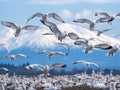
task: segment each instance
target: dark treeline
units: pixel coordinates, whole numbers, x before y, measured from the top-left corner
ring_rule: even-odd
[[[36,75],[43,74],[41,73],[43,72],[38,69],[26,70],[24,67],[28,65],[29,65],[28,61],[27,63],[19,66],[16,66],[12,64],[13,65],[9,64],[2,64],[1,62],[0,67],[0,68],[3,67],[5,67],[9,69],[9,75],[13,75],[15,73],[17,75]],[[68,71],[64,69],[54,69],[49,72],[51,75],[72,75],[85,72],[85,70],[87,74],[91,74],[93,70],[94,69],[88,68],[90,69],[86,69],[82,68],[84,69],[74,68],[72,70]],[[109,74],[111,70],[112,72],[113,70],[113,75],[117,75],[116,74],[120,75],[120,68],[119,70],[117,69],[111,69],[107,68],[103,70],[97,69],[93,71],[98,72],[103,71],[104,73],[102,74]],[[5,74],[6,72],[4,70],[0,70],[0,74]]]

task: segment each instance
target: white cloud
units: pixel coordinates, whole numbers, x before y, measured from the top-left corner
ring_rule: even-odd
[[[68,19],[72,17],[73,16],[71,11],[67,9],[62,10],[60,13],[60,17],[61,15],[64,19]]]
[[[6,48],[8,51],[9,52],[15,49],[23,47],[32,48],[38,48],[36,49],[41,48],[41,49],[50,48],[50,49],[59,48],[57,47],[59,46],[54,43],[59,41],[57,39],[54,35],[41,35],[46,32],[51,32],[48,28],[44,27],[41,29],[39,29],[35,31],[22,31],[20,36],[18,37],[14,37],[14,33],[15,31],[11,29],[9,29],[1,30],[0,36],[0,40],[2,44],[3,43],[7,45],[3,46],[5,50]],[[101,37],[96,36],[96,33],[95,32],[91,32],[90,30],[83,28],[79,26],[78,26],[71,24],[66,23],[58,25],[58,27],[61,31],[62,32],[66,31],[67,33],[69,32],[73,32],[77,34],[80,38],[84,38],[87,39],[92,38],[90,37],[96,38],[96,39],[90,42],[93,45],[103,42],[106,42],[113,46],[119,44],[120,46],[120,40],[115,39],[104,35],[101,35]],[[73,48],[78,48],[73,44],[74,42],[74,40],[72,40],[69,38],[64,38],[66,39],[62,41],[68,44]]]
[[[75,14],[75,19],[83,18],[87,18],[91,16],[92,11],[88,10],[84,10],[81,12],[79,12]]]
[[[52,5],[64,4],[68,4],[79,3],[83,2],[88,3],[119,3],[120,1],[120,0],[26,0],[30,3],[35,4],[39,4]]]

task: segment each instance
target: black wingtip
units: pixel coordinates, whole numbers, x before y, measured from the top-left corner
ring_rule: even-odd
[[[61,67],[64,68],[68,66],[66,64]]]
[[[75,61],[73,64],[77,64]]]
[[[76,22],[76,20],[73,20],[73,22]]]
[[[95,17],[96,16],[99,14],[95,13]]]
[[[65,23],[65,21],[61,21],[64,23]]]

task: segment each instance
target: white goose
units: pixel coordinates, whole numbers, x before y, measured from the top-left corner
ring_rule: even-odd
[[[34,30],[38,29],[38,26],[31,25],[27,25],[23,27],[19,26],[18,26],[12,22],[2,21],[1,20],[1,24],[5,26],[16,30],[15,35],[15,37],[18,37],[22,29],[23,30]]]
[[[12,61],[15,60],[16,56],[17,57],[30,58],[24,54],[17,54],[15,55],[6,55],[1,58],[9,58],[11,62]]]
[[[110,49],[110,50],[107,55],[110,56],[114,56],[116,52],[120,50],[120,45],[116,45],[114,46]]]
[[[62,41],[62,39],[64,39],[66,37],[66,34],[65,33],[63,33],[58,29],[57,25],[51,22],[47,21],[40,20],[45,26],[49,27],[49,28],[55,36],[56,36],[58,40]],[[51,35],[51,33],[50,34],[48,33],[46,35]],[[45,35],[45,34],[44,35]]]
[[[76,64],[81,63],[85,65],[86,67],[90,67],[90,65],[94,65],[96,68],[100,68],[99,67],[96,63],[92,62],[88,62],[83,60],[79,60],[75,62],[72,64]]]
[[[100,12],[102,13],[95,13],[95,17],[96,16],[99,14],[105,16],[106,20],[105,18],[106,22],[110,23],[111,26],[113,20],[118,16],[120,16],[120,13],[119,13],[115,15],[109,15],[109,14],[105,12]]]
[[[49,59],[53,56],[57,55],[61,55],[66,56],[69,54],[65,52],[56,51],[52,51],[42,50],[41,51],[37,51],[38,54],[46,53],[47,54]]]
[[[110,29],[106,29],[102,30],[94,30],[97,31],[97,36],[99,36],[103,33],[110,31]]]
[[[32,69],[36,67],[43,71],[45,77],[47,77],[50,70],[56,68],[61,68],[62,67],[63,68],[67,66],[67,65],[59,63],[54,63],[56,64],[53,64],[49,66],[48,65],[44,66],[39,64],[32,64],[25,67],[25,68],[29,70],[30,69]]]
[[[84,18],[81,19],[73,20],[73,22],[80,23],[86,23],[90,25],[90,27],[89,25],[90,31],[94,31],[95,24],[100,23],[101,23],[103,18],[100,18],[94,21],[89,20]]]
[[[9,72],[9,69],[5,67],[1,67],[0,70],[4,70],[5,72]]]
[[[65,22],[60,16],[55,13],[44,14],[40,13],[36,13],[34,14],[29,18],[28,18],[27,22],[28,22],[32,19],[36,17],[42,17],[42,20],[45,21],[48,19],[46,18],[51,18],[52,17],[57,20],[61,22],[65,23]]]

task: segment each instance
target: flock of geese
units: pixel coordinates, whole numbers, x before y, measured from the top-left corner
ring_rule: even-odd
[[[78,87],[83,86],[81,87],[86,86],[92,88],[99,88],[96,90],[100,89],[105,90],[119,90],[120,86],[120,75],[113,75],[112,71],[111,70],[110,74],[104,75],[103,72],[99,72],[97,73],[93,70],[91,74],[86,74],[86,72],[79,74],[71,75],[57,76],[53,76],[45,78],[41,75],[35,76],[23,76],[19,75],[19,76],[15,74],[12,76],[7,75],[9,74],[1,75],[0,76],[0,90],[64,90],[64,88],[71,87],[80,86]],[[52,70],[53,67],[53,65],[48,68],[51,68]],[[39,66],[42,68],[44,67]],[[43,89],[40,89],[41,88]]]
[[[56,24],[50,21],[49,22],[49,18],[52,18],[56,20],[62,22],[60,23],[65,23],[65,22],[60,16],[55,13],[44,14],[40,13],[36,13],[27,19],[27,20],[26,24],[30,22],[30,21],[36,17],[42,18],[40,20],[41,23],[50,29],[51,33],[45,33],[42,35],[53,35],[58,39],[59,43],[55,42],[56,44],[63,45],[69,50],[71,50],[70,49],[69,45],[63,42],[62,41],[67,37],[74,41],[73,45],[81,46],[85,47],[85,49],[84,53],[88,53],[89,52],[93,49],[95,48],[103,50],[111,50],[108,52],[108,56],[113,56],[117,50],[118,51],[120,49],[120,45],[113,46],[108,43],[102,42],[104,43],[97,44],[93,46],[88,42],[95,39],[96,38],[88,38],[90,39],[81,38],[80,36],[73,32],[68,32],[70,33],[64,32],[65,33],[61,32],[61,31]],[[96,24],[101,23],[106,23],[106,22],[111,25],[113,21],[116,17],[120,16],[120,13],[119,13],[115,15],[110,15],[104,12],[100,12],[102,13],[95,13],[95,16],[97,16],[99,15],[104,16],[94,21],[89,20],[84,18],[73,20],[73,22],[78,23],[85,23],[89,24],[89,30],[92,32],[97,31],[97,36],[100,37],[102,33],[110,31],[112,29],[96,30],[94,28]],[[1,23],[2,25],[15,30],[15,34],[14,32],[15,38],[16,38],[20,36],[21,35],[20,33],[24,30],[36,30],[40,27],[39,26],[31,25],[22,26],[22,28],[20,25],[18,26],[12,22],[5,21],[1,21]],[[37,68],[44,72],[43,73],[45,78],[48,78],[50,70],[56,68],[64,68],[68,65],[60,63],[59,63],[55,63],[49,66],[48,65],[44,66],[39,64],[32,64],[25,67],[25,69],[31,70],[29,69]],[[43,53],[47,54],[47,55],[49,59],[54,56],[56,55],[60,55],[67,56],[68,54],[68,53],[57,51],[40,50],[36,50],[35,52],[39,54],[43,54]],[[14,60],[19,57],[26,58],[30,58],[26,55],[21,53],[19,54],[11,55],[7,54],[1,57],[1,59],[8,58],[11,60],[9,61],[14,61]],[[90,62],[83,60],[78,60],[72,63],[74,64],[81,63],[85,65],[85,67],[89,68],[92,64],[93,65],[97,68],[99,68],[99,67],[96,63],[92,62]],[[4,71],[9,72],[9,69],[5,68],[6,67],[1,67],[0,70],[6,70]],[[42,82],[40,76],[38,81],[39,83]],[[30,90],[28,89],[13,89],[16,90]],[[5,76],[0,76],[1,81],[2,79]],[[0,44],[0,46],[4,46],[6,44]],[[71,82],[68,79],[67,83]],[[10,79],[7,75],[7,78],[5,79]],[[62,84],[61,80],[58,82]],[[19,84],[23,83],[22,80]],[[59,81],[55,81],[53,82],[57,82]],[[1,90],[5,90],[7,89],[3,89]],[[85,75],[84,79],[86,77]],[[17,78],[19,77],[14,77]],[[3,83],[2,84],[4,87]],[[35,89],[30,89],[33,90]],[[79,79],[81,79],[80,77]],[[32,82],[31,84],[33,84]],[[78,79],[78,76],[77,77]],[[119,81],[120,83],[120,80]]]

